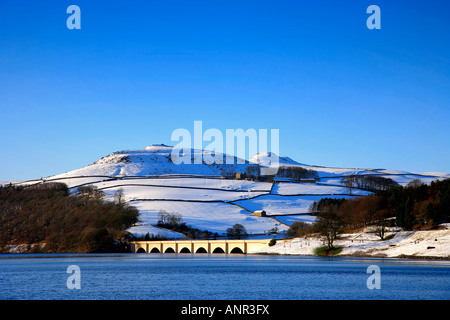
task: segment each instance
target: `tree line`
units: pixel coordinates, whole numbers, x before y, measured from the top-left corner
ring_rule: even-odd
[[[318,174],[317,171],[313,170],[306,169],[302,167],[287,167],[283,166],[279,168],[277,172],[276,177],[290,178],[295,181],[299,181],[305,179],[314,179],[318,178]]]
[[[6,252],[10,245],[21,244],[42,244],[37,246],[33,246],[33,250],[41,252],[106,252],[127,251],[129,234],[124,230],[138,222],[139,214],[137,209],[127,205],[122,201],[105,201],[103,193],[92,186],[80,187],[76,194],[70,194],[66,184],[49,182],[30,186],[6,186],[0,187],[0,250]]]
[[[341,180],[344,185],[349,189],[349,193],[351,194],[353,188],[356,188],[374,192],[389,190],[393,188],[401,187],[398,183],[392,179],[384,177],[377,175],[350,175],[345,177]]]
[[[257,164],[248,165],[243,172],[239,172],[241,179],[246,179],[256,181],[272,181],[275,177],[288,178],[292,179],[294,181],[298,181],[308,179],[316,179],[318,176],[317,171],[313,170],[306,169],[302,167],[284,166],[280,166],[276,174],[267,176],[261,175],[261,165]],[[232,169],[223,169],[221,173],[223,177],[228,178],[236,179],[236,172]]]

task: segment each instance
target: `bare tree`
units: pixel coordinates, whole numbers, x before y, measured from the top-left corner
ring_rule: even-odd
[[[159,225],[163,225],[167,223],[167,219],[169,214],[168,215],[167,211],[163,210],[159,210],[158,215],[158,220],[157,224]]]
[[[180,225],[182,221],[182,215],[178,213],[172,213],[168,215],[167,219],[167,223],[168,223],[173,226],[176,227]]]
[[[423,181],[419,179],[413,179],[413,180],[409,182],[406,186],[407,187],[416,188],[421,186],[424,185]]]
[[[164,210],[160,210],[158,213],[158,220],[157,225],[163,227],[167,227],[173,229],[175,229],[181,226],[182,222],[182,215],[178,213],[168,213],[168,212]]]
[[[311,233],[312,233],[312,228],[310,224],[300,221],[296,221],[291,224],[291,225],[286,234],[287,237],[290,238],[299,237],[303,237]]]
[[[377,211],[374,217],[374,224],[375,226],[373,232],[376,235],[382,240],[384,240],[386,232],[387,224],[388,226],[387,217],[388,217],[387,210],[379,210],[381,211]]]
[[[325,237],[327,244],[328,250],[333,249],[333,244],[334,242],[342,231],[343,223],[339,215],[333,212],[324,212],[319,214],[314,225],[315,230]]]
[[[355,177],[353,176],[347,176],[341,180],[345,187],[349,190],[349,194],[352,195],[352,191],[355,180]]]
[[[236,224],[232,227],[227,229],[227,234],[229,238],[234,238],[238,239],[245,238],[249,235],[248,234],[245,228],[245,227],[240,224]]]
[[[125,200],[124,193],[122,188],[119,188],[114,194],[114,199],[116,203],[120,205],[124,204]]]
[[[97,190],[99,189],[95,186],[89,185],[85,186],[81,186],[77,188],[80,199],[84,199],[86,201],[94,199],[98,201],[102,200],[104,197],[104,192],[101,190]]]

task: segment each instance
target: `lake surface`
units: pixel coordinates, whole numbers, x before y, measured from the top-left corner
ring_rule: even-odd
[[[328,258],[290,256],[195,254],[113,254],[91,255],[67,254],[2,254],[0,258],[0,300],[78,300],[82,299],[133,300],[319,300],[325,299],[342,300],[378,300],[382,299],[397,300],[450,300],[450,261],[435,261],[392,259]],[[378,265],[380,289],[369,289],[367,282],[376,283],[373,277],[377,274],[367,273],[368,266]],[[80,283],[80,289],[69,289],[67,283],[69,278],[71,284]],[[67,268],[73,265],[78,266],[79,273],[71,271],[67,274]]]

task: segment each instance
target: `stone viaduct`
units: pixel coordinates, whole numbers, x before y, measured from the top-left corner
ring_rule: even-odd
[[[245,254],[250,253],[254,253],[269,246],[270,239],[248,239],[243,240],[176,240],[154,241],[135,241],[131,243],[131,251],[137,253],[223,253],[227,254],[234,253],[240,253]]]

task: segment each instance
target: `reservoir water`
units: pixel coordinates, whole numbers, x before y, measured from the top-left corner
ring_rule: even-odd
[[[341,258],[328,258],[291,256],[196,254],[110,254],[92,255],[70,254],[2,254],[0,258],[0,299],[5,300],[148,300],[303,300],[307,299],[321,300],[325,299],[342,300],[450,300],[450,261],[440,261],[391,259]],[[80,289],[70,289],[68,284],[80,284]],[[371,272],[370,266],[378,266],[378,273]],[[78,271],[68,270],[69,266],[78,266]],[[379,289],[369,287],[378,281]]]

